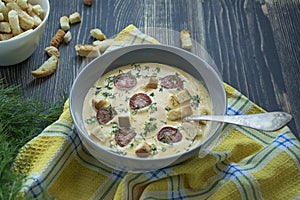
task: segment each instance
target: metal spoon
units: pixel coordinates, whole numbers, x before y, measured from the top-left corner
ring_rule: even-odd
[[[293,117],[289,114],[284,112],[270,112],[266,113],[257,114],[243,115],[234,115],[230,116],[226,115],[207,115],[199,116],[193,115],[195,116],[188,116],[183,118],[183,121],[198,121],[196,120],[213,121],[222,122],[234,124],[248,127],[260,130],[267,131],[274,131],[279,129],[288,123],[292,118]]]

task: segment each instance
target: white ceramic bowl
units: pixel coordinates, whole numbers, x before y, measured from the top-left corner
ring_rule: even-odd
[[[203,83],[210,95],[213,105],[214,114],[224,115],[226,110],[226,95],[222,80],[216,71],[202,59],[186,51],[179,48],[161,45],[142,45],[135,45],[121,48],[102,55],[91,62],[83,69],[77,77],[72,87],[70,95],[70,105],[71,115],[74,121],[78,133],[84,145],[87,149],[96,159],[105,164],[116,169],[127,171],[136,172],[151,171],[166,167],[183,161],[199,153],[199,150],[209,142],[217,138],[221,125],[220,123],[212,122],[210,133],[205,137],[203,143],[193,148],[187,152],[164,158],[136,158],[123,156],[107,150],[96,143],[89,137],[85,128],[82,115],[83,103],[86,95],[88,91],[101,76],[105,73],[120,66],[136,63],[145,62],[156,62],[175,66],[191,74]]]
[[[41,6],[44,10],[45,11],[43,20],[41,24],[32,31],[26,34],[14,37],[8,40],[0,41],[0,66],[7,66],[16,64],[21,62],[25,60],[31,56],[37,47],[42,36],[44,31],[49,14],[50,8],[49,1],[47,0],[29,0],[30,3],[34,5],[37,4],[41,5]]]

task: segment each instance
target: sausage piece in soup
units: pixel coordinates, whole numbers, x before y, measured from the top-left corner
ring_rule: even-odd
[[[212,114],[212,104],[208,93],[204,86],[195,78],[181,69],[163,64],[155,63],[137,63],[135,64],[119,67],[103,75],[88,92],[85,98],[83,109],[83,116],[85,123],[85,127],[91,138],[104,148],[114,152],[125,156],[145,158],[157,158],[170,156],[188,151],[201,143],[203,135],[209,131],[210,123],[190,122],[182,122],[182,118],[189,115],[200,115],[205,109],[205,114]]]

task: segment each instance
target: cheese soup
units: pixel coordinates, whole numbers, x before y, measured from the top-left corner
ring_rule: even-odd
[[[165,157],[188,151],[192,148],[201,143],[203,137],[209,130],[210,122],[181,122],[183,117],[191,115],[212,114],[212,104],[208,93],[204,86],[194,77],[180,69],[163,64],[155,63],[138,63],[120,67],[103,75],[89,91],[84,101],[83,112],[84,125],[90,137],[100,145],[105,148],[116,153],[132,157],[152,158]]]

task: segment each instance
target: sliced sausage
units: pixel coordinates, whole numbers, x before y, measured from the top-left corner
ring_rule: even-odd
[[[179,76],[177,75],[169,75],[165,76],[165,77],[161,79],[161,85],[163,88],[170,89],[179,89],[183,88],[183,82]]]
[[[98,109],[96,116],[97,119],[100,124],[102,125],[106,124],[114,118],[117,114],[116,110],[114,108],[110,107],[105,107]]]
[[[134,87],[137,83],[137,81],[136,77],[129,73],[123,73],[118,75],[117,75],[114,80],[114,85],[120,90],[129,90]]]
[[[142,93],[136,93],[138,94],[134,94],[130,99],[129,104],[131,109],[135,110],[143,108],[150,105],[152,102],[151,98],[146,94]]]
[[[120,129],[115,135],[115,140],[120,147],[123,147],[129,144],[136,135],[136,132],[128,128],[123,128],[125,127],[121,128]]]
[[[182,140],[182,135],[179,130],[173,127],[172,127],[166,126],[168,127],[163,127],[159,132],[157,136],[157,139],[161,142],[170,144],[172,143],[176,143]]]

